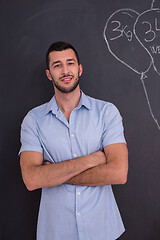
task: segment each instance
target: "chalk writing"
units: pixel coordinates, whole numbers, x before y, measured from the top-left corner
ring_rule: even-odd
[[[152,30],[152,26],[149,22],[145,21],[141,24],[147,24],[149,29],[149,30],[145,32],[145,35],[148,35],[148,37],[144,39],[146,42],[151,42],[155,39],[156,35],[156,33]]]
[[[140,14],[132,9],[122,9],[118,10],[111,15],[107,21],[104,30],[103,35],[106,42],[109,50],[112,55],[119,61],[140,75],[140,77],[145,94],[149,109],[151,115],[159,130],[160,130],[160,125],[153,112],[144,80],[147,76],[147,73],[150,69],[152,65],[154,69],[160,76],[160,57],[158,60],[158,56],[160,56],[160,8],[154,6],[157,2],[153,0],[151,4],[151,9],[148,10]],[[141,54],[138,53],[141,51]]]
[[[153,30],[153,27],[151,23],[147,21],[142,22],[142,24],[146,24],[148,27],[148,31],[145,32],[145,35],[148,35],[146,39],[145,37],[145,41],[148,42],[152,42],[156,37],[156,31],[160,31],[160,29],[158,27],[158,20],[159,19],[155,18],[155,30]]]
[[[149,47],[151,48],[151,50],[153,54],[160,54],[160,46],[155,45],[157,46],[154,45]]]
[[[114,21],[110,22],[113,24],[116,23],[117,25],[117,27],[116,27],[111,31],[116,32],[120,34],[115,37],[109,39],[111,40],[111,41],[116,39],[120,37],[123,37],[125,35],[127,38],[129,42],[130,40],[131,42],[132,38],[133,35],[131,31],[126,31],[127,27],[128,27],[127,25],[123,26],[119,21]]]

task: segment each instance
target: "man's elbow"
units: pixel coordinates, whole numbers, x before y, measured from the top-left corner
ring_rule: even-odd
[[[28,191],[33,191],[37,189],[38,189],[38,188],[34,182],[31,178],[27,179],[28,178],[23,178],[24,183]]]
[[[123,184],[121,185],[126,184],[127,180],[127,172],[125,171],[126,172],[121,172],[119,176],[119,184]]]
[[[118,171],[119,175],[118,173],[119,179],[119,184],[126,184],[128,175],[128,158],[125,164],[124,163],[121,167],[120,166]]]
[[[121,185],[126,184],[127,180],[127,176],[122,176],[120,180],[120,183],[118,184],[123,184]]]
[[[28,191],[33,191],[37,189],[36,187],[30,184],[25,184],[26,187]]]

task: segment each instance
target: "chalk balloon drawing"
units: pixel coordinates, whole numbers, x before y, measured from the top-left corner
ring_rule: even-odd
[[[134,26],[134,33],[137,39],[140,43],[145,49],[149,54],[152,60],[155,71],[160,75],[160,9],[151,9],[141,14],[137,19]]]
[[[150,113],[159,130],[160,130],[160,124],[153,113],[152,108],[146,86],[145,85],[144,79],[147,78],[147,73],[152,66],[157,74],[160,75],[160,0],[153,0],[151,4],[151,9],[148,10],[140,14],[132,9],[122,9],[118,10],[111,15],[107,21],[103,32],[103,36],[106,42],[108,49],[113,56],[119,61],[135,72],[140,75],[140,79],[144,90]],[[159,4],[159,7],[156,5]]]
[[[129,9],[121,9],[112,14],[108,20],[105,27],[104,32],[104,37],[106,41],[109,50],[114,56],[118,60],[137,73],[141,75],[144,75],[149,69],[151,65],[152,61],[149,54],[141,47],[141,45],[135,36],[133,30],[134,24],[136,20],[139,15],[136,11]],[[144,59],[146,59],[145,63]]]
[[[154,9],[159,8],[160,8],[160,0],[153,0],[151,5],[151,9],[156,8]]]

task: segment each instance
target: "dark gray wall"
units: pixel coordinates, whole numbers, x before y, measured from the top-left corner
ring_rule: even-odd
[[[81,78],[81,87],[85,93],[91,96],[112,102],[118,107],[124,120],[125,134],[129,150],[129,173],[127,185],[122,186],[114,186],[114,191],[126,228],[126,232],[120,239],[125,240],[158,240],[160,233],[160,192],[159,188],[160,176],[160,149],[159,145],[160,139],[160,130],[155,121],[154,117],[159,117],[160,110],[159,106],[160,102],[160,77],[152,66],[147,73],[147,77],[144,81],[147,89],[150,102],[154,116],[151,113],[141,81],[138,73],[119,61],[111,54],[103,37],[103,32],[105,25],[111,14],[120,9],[129,8],[141,13],[151,8],[152,0],[54,0],[41,0],[27,1],[21,0],[11,1],[7,0],[0,2],[0,92],[1,99],[0,104],[0,148],[1,156],[0,179],[1,194],[0,199],[0,240],[35,240],[36,225],[40,194],[39,190],[32,192],[27,191],[22,181],[20,172],[18,152],[20,147],[19,136],[21,122],[26,113],[32,108],[49,100],[53,94],[52,86],[45,76],[45,53],[48,47],[52,42],[61,40],[71,42],[77,49],[84,68],[84,72]],[[126,62],[130,60],[130,50],[133,50],[135,45],[125,47],[118,41],[112,49],[117,49],[121,57],[124,52]],[[134,68],[147,64],[145,53],[141,63],[137,62],[142,56],[140,51],[135,48],[135,53],[132,57]]]

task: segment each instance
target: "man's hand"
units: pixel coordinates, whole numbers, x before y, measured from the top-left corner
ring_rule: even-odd
[[[92,153],[95,158],[96,163],[98,163],[98,165],[104,164],[108,161],[107,160],[105,153],[101,151],[97,151],[97,152]]]
[[[42,165],[48,165],[53,164],[49,161],[47,160],[44,160]]]

